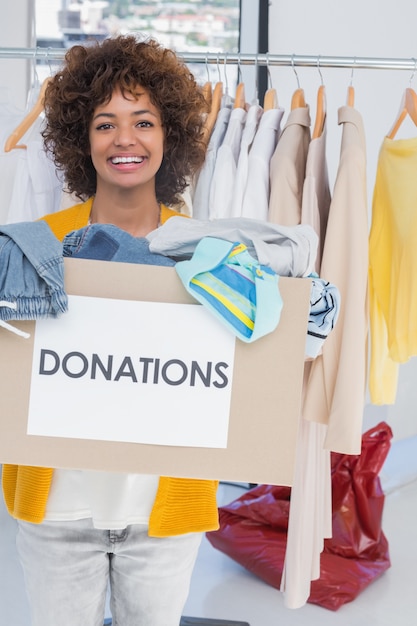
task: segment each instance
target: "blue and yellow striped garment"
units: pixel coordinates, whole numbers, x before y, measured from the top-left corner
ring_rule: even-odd
[[[197,245],[191,259],[177,262],[175,268],[186,289],[194,298],[207,307],[218,317],[243,341],[250,342],[273,331],[279,323],[282,305],[278,284],[278,275],[270,268],[261,264],[251,256],[244,244],[231,242],[213,237],[204,237]]]

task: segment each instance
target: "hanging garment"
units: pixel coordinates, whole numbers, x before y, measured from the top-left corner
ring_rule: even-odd
[[[21,161],[23,161],[23,167],[25,166],[26,158],[22,150],[14,150],[8,153],[0,152],[0,186],[1,190],[0,199],[0,223],[3,224],[7,223],[16,179],[16,171],[18,171]]]
[[[43,125],[43,119],[37,115],[24,134],[24,144],[27,148],[20,148],[10,149],[9,143],[14,131],[24,117],[24,113],[14,114],[14,109],[3,102],[0,106],[1,131],[0,136],[2,146],[8,146],[8,151],[1,150],[1,169],[0,179],[2,192],[0,200],[0,223],[10,223],[36,220],[47,212],[54,212],[60,209],[61,205],[63,182],[52,160],[43,147],[41,132]]]
[[[209,219],[209,200],[211,183],[215,167],[218,150],[222,143],[227,129],[231,112],[231,107],[222,107],[218,113],[214,127],[208,144],[205,161],[192,188],[191,195],[192,199],[193,215],[196,219]]]
[[[311,122],[309,106],[296,108],[290,111],[288,118],[280,136],[276,147],[270,161],[270,191],[268,215],[268,221],[287,226],[294,226],[301,223],[302,192],[304,183],[307,157],[311,136],[310,128]]]
[[[319,238],[319,247],[316,262],[316,272],[321,275],[320,269],[331,197],[330,191],[326,158],[326,143],[327,127],[326,120],[324,120],[323,130],[320,136],[312,139],[309,145],[306,164],[305,178],[303,188],[301,214],[301,223],[308,224],[313,227]]]
[[[326,426],[314,423],[301,418],[298,437],[294,479],[291,492],[291,501],[289,513],[286,549],[280,589],[284,595],[285,607],[296,609],[305,605],[310,594],[311,581],[320,578],[320,556],[324,546],[324,538],[331,538],[331,485],[330,452],[323,449]],[[307,376],[309,367],[307,362]]]
[[[322,352],[313,363],[307,386],[303,412],[304,419],[327,424],[326,448],[339,453],[359,454],[361,445],[363,412],[365,396],[367,363],[368,303],[367,297],[368,279],[368,215],[367,206],[365,134],[361,114],[351,107],[345,106],[338,110],[338,122],[342,127],[341,152],[328,219],[321,266],[321,275],[338,287],[342,299],[338,323],[323,347]]]
[[[247,114],[246,120],[242,135],[238,159],[232,202],[231,217],[240,217],[242,214],[242,204],[246,185],[250,172],[250,177],[252,177],[252,171],[249,172],[249,153],[260,121],[263,113],[263,109],[259,104],[255,103],[249,107]]]
[[[26,140],[26,149],[19,150],[20,153],[14,177],[14,182],[7,215],[7,223],[27,221],[39,219],[46,213],[52,213],[58,211],[61,207],[61,202],[63,191],[63,181],[52,160],[45,151],[40,136]]]
[[[245,110],[239,107],[232,109],[228,125],[224,139],[217,152],[216,162],[210,187],[209,206],[209,219],[227,218],[231,216],[234,185],[242,136],[247,114]]]
[[[270,184],[269,171],[271,158],[275,150],[280,132],[280,126],[284,111],[284,108],[275,108],[264,112],[261,119],[250,150],[248,160],[248,170],[249,174],[246,181],[242,203],[241,215],[244,217],[258,219],[266,221],[268,216],[268,209],[270,193]]]
[[[3,148],[10,133],[17,125],[21,119],[24,113],[20,111],[10,104],[10,97],[6,90],[0,87],[0,187],[1,191],[0,198],[0,224],[6,223],[9,210],[16,170],[19,160],[25,158],[22,150],[13,150],[9,152],[5,152]]]
[[[331,536],[331,486],[330,453],[323,447],[327,427],[320,423],[306,421],[302,408],[297,454],[296,467],[292,490],[285,561],[281,584],[285,605],[290,608],[298,608],[306,604],[310,591],[311,582],[320,576],[320,555],[324,546],[324,538]],[[303,186],[301,213],[301,223],[312,226],[319,239],[319,248],[316,260],[316,272],[319,272],[330,201],[330,195],[326,159],[326,119],[324,119],[322,133],[310,141],[307,157],[305,178]],[[304,381],[304,396],[309,377],[310,369],[313,362],[305,362]],[[304,511],[309,511],[308,517]]]
[[[24,115],[24,111],[17,108],[12,102],[11,93],[7,87],[0,86],[0,117],[1,121],[0,128],[0,135],[1,149],[0,153],[3,152],[9,135],[18,124]]]
[[[417,354],[417,250],[416,246],[417,228],[417,180],[416,176],[417,158],[417,137],[405,139],[392,140],[386,137],[380,148],[373,199],[371,228],[369,242],[369,256],[370,260],[369,277],[371,354],[369,378],[369,388],[372,404],[393,404],[396,397],[399,365]]]

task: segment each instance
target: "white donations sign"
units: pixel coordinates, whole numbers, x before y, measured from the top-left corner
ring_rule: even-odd
[[[201,305],[147,302],[69,295],[69,312],[56,319],[37,320],[35,333],[27,430],[28,435],[180,446],[226,448],[227,443],[235,347],[235,337],[223,324]]]

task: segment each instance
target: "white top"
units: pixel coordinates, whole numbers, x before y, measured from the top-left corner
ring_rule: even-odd
[[[197,219],[209,219],[209,202],[210,188],[216,162],[217,152],[223,141],[228,125],[231,113],[231,108],[225,106],[220,109],[217,115],[216,121],[207,148],[205,161],[194,184],[194,188],[192,194],[193,217]]]
[[[5,224],[7,219],[13,188],[13,183],[17,166],[19,159],[25,158],[24,151],[20,149],[15,149],[8,152],[4,152],[3,148],[7,139],[10,134],[21,121],[24,113],[10,104],[9,99],[9,95],[4,89],[0,88],[0,142],[1,147],[0,152],[0,186],[1,190],[0,199],[0,223]]]
[[[126,528],[130,524],[148,524],[149,517],[158,487],[159,477],[152,475],[128,474],[87,470],[73,470],[55,469],[47,504],[45,520],[52,521],[70,521],[88,518],[92,518],[94,527],[100,529],[109,529],[113,530]]]
[[[61,201],[63,184],[62,179],[58,173],[52,160],[44,150],[40,135],[26,141],[26,149],[19,149],[19,157],[17,163],[7,216],[7,223],[37,220],[46,214],[54,213],[61,208]]]
[[[284,108],[273,108],[264,112],[262,116],[249,153],[248,162],[248,175],[242,201],[242,208],[241,215],[244,217],[262,220],[267,220],[268,216],[268,212],[270,189],[270,162],[278,141],[280,130],[280,125],[284,112]]]
[[[237,165],[231,211],[231,217],[240,217],[242,212],[242,202],[247,179],[248,179],[248,166],[249,152],[263,112],[262,107],[256,103],[250,106],[247,113],[246,122],[243,131]]]
[[[231,216],[233,192],[237,166],[243,130],[245,123],[247,114],[245,110],[241,108],[234,108],[231,113],[225,136],[223,142],[217,152],[217,157],[210,188],[209,209],[209,219],[225,218]]]

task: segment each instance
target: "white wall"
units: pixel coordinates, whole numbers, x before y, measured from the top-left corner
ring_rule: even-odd
[[[7,9],[3,6],[3,14],[0,23],[0,41],[2,47],[11,47],[16,48],[33,47],[35,40],[31,31],[33,10],[34,10],[34,0],[14,0],[7,3]],[[6,90],[11,104],[20,109],[24,110],[26,105],[28,91],[32,71],[31,67],[32,61],[21,59],[4,59],[0,58],[0,88],[3,92]]]
[[[412,58],[417,56],[417,42],[415,31],[417,20],[417,4],[410,0],[352,0],[348,3],[331,0],[299,0],[295,2],[288,0],[270,0],[270,13],[269,49],[271,54],[301,54],[308,55]],[[404,89],[408,87],[412,72],[401,70],[384,70],[354,69],[353,74],[353,85],[355,89],[355,105],[363,117],[367,142],[369,214],[371,220],[371,205],[378,153],[383,137],[389,130],[396,117]],[[417,417],[415,409],[417,401],[417,359],[412,359],[400,368],[400,378],[396,404],[389,407],[366,406],[364,427],[368,428],[375,423],[385,419],[393,430],[395,440],[417,435]],[[329,175],[333,185],[338,164],[341,132],[337,124],[337,109],[346,102],[347,91],[351,78],[351,69],[320,68],[326,88],[328,119],[328,142],[327,147]],[[291,67],[271,67],[272,83],[277,91],[280,105],[289,109],[292,94],[297,85],[296,78]],[[312,117],[314,122],[316,93],[321,80],[318,68],[296,68],[300,83],[311,109]],[[397,138],[417,135],[417,129],[407,119],[397,133]],[[411,85],[417,90],[417,72]]]

